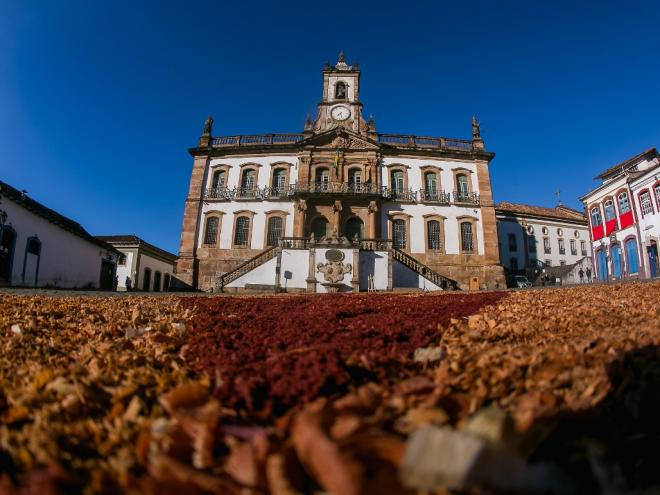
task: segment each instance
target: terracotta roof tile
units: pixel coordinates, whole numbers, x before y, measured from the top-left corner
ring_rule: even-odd
[[[650,147],[642,152],[611,167],[606,170],[596,177],[596,179],[605,179],[611,176],[616,175],[617,172],[621,172],[628,167],[633,165],[642,158],[649,154],[653,154],[654,158],[660,156],[657,151],[655,147]]]
[[[587,218],[583,213],[573,209],[563,206],[552,208],[530,205],[505,202],[500,202],[496,207],[497,212],[504,212],[525,215],[541,216],[559,219],[578,221],[584,221],[586,224]]]

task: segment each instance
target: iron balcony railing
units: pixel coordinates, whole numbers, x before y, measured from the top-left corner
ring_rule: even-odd
[[[480,197],[478,193],[470,192],[458,191],[453,191],[453,203],[473,204],[477,205],[480,204]]]
[[[339,194],[376,195],[380,195],[382,189],[376,185],[371,183],[366,183],[354,184],[330,182],[317,182],[308,184],[302,183],[297,183],[289,186],[289,195],[315,193],[322,194],[326,193]]]
[[[390,201],[432,203],[442,205],[454,204],[459,205],[480,205],[480,196],[476,193],[464,193],[455,191],[451,193],[443,191],[431,191],[382,187],[369,183],[354,184],[318,182],[314,183],[294,183],[287,187],[217,188],[206,188],[203,196],[205,200],[254,200],[285,199],[301,195],[316,194],[377,196]]]
[[[421,202],[431,203],[446,204],[451,204],[451,194],[447,192],[442,191],[426,190],[422,189],[419,193]]]
[[[382,190],[382,196],[387,199],[394,201],[402,201],[417,202],[417,191],[410,189],[390,188],[384,187]]]

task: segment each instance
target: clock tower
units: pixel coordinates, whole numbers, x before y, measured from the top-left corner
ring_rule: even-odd
[[[318,105],[318,114],[313,126],[314,132],[323,132],[338,127],[342,127],[359,134],[366,134],[367,125],[362,116],[362,104],[359,100],[359,89],[360,71],[357,64],[348,65],[345,60],[343,51],[341,51],[337,63],[334,67],[327,63],[323,71],[323,99]]]

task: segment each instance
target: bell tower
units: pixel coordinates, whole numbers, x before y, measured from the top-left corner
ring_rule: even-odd
[[[323,70],[323,95],[322,100],[318,105],[318,114],[313,126],[314,132],[323,132],[338,127],[342,127],[360,134],[366,134],[367,125],[362,116],[362,104],[359,100],[359,91],[360,71],[357,64],[350,65],[346,63],[343,51],[340,51],[338,61],[333,67],[328,62]]]

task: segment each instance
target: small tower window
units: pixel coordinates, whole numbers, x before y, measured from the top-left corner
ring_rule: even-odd
[[[347,90],[346,85],[344,82],[340,81],[336,83],[335,88],[335,99],[346,99]]]

